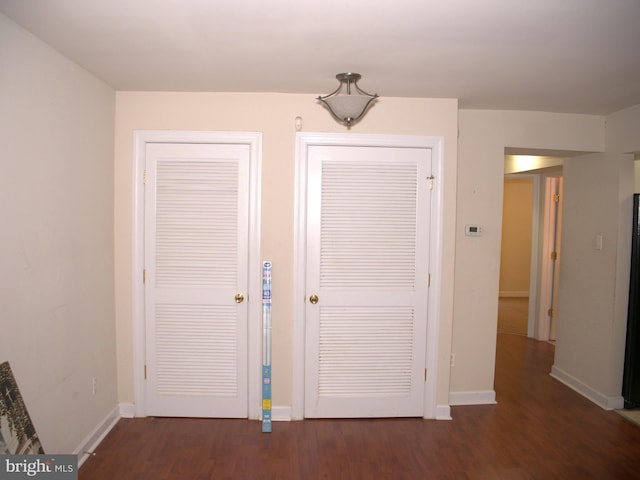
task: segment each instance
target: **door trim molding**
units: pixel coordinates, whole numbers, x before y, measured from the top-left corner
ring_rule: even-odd
[[[432,150],[432,173],[434,180],[431,201],[431,215],[430,248],[429,256],[431,280],[429,295],[426,347],[426,368],[428,372],[425,388],[423,418],[437,418],[442,406],[437,406],[438,349],[440,314],[440,297],[442,272],[443,226],[443,183],[444,137],[432,136],[379,135],[361,134],[334,134],[301,132],[296,135],[294,226],[294,273],[293,310],[294,315],[293,336],[293,366],[291,419],[296,420],[304,419],[305,377],[305,326],[306,280],[306,245],[307,177],[308,147],[313,146],[371,146],[386,147],[427,148]]]
[[[558,207],[551,198],[553,193],[559,193],[559,176],[549,176],[545,178],[545,182],[542,188],[544,201],[542,225],[542,232],[540,290],[539,312],[533,338],[542,341],[548,341],[550,338],[550,332],[551,320],[547,313],[549,308],[554,308],[552,304],[555,261],[551,260],[551,253],[554,249],[557,235],[557,227]]]
[[[133,366],[135,414],[139,418],[146,416],[146,404],[144,383],[145,347],[145,313],[143,276],[144,262],[144,177],[146,150],[146,143],[244,144],[250,146],[249,185],[249,219],[248,238],[249,244],[248,299],[248,370],[247,374],[248,388],[248,419],[259,419],[261,414],[261,344],[261,307],[262,272],[260,259],[261,221],[261,179],[262,157],[262,133],[253,132],[180,131],[168,130],[135,130],[134,135],[134,146],[132,252],[132,306],[133,328]]]

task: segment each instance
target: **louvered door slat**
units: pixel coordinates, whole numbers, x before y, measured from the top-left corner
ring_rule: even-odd
[[[237,377],[237,321],[235,307],[222,307],[183,305],[179,306],[161,304],[156,306],[156,343],[157,393],[161,395],[180,395],[187,394],[202,395],[235,396],[238,388]]]
[[[411,394],[413,314],[413,309],[381,307],[376,308],[354,307],[347,310],[334,307],[320,307],[320,334],[319,373],[318,392],[320,397],[349,397],[354,395],[373,397],[396,395],[405,396]]]
[[[318,295],[319,303],[307,307],[307,383],[305,415],[312,417],[420,416],[423,408],[427,294],[426,290],[429,207],[427,175],[430,169],[430,150],[372,147],[314,147],[309,151],[308,246],[308,291]]]
[[[248,175],[249,147],[244,145],[180,144],[149,144],[147,148],[146,231],[149,237],[145,241],[147,272],[146,298],[147,318],[147,360],[149,364],[147,384],[147,409],[149,414],[161,416],[247,417],[246,352],[247,304],[235,304],[233,295],[246,292],[248,243]]]
[[[379,288],[413,288],[415,276],[416,234],[416,173],[417,165],[413,162],[379,162],[371,161],[342,163],[338,161],[327,160],[322,163],[320,286],[327,288],[355,287],[369,285]]]
[[[238,166],[236,161],[176,160],[162,159],[157,162],[156,196],[156,286],[161,287],[178,286],[205,287],[233,285],[237,283],[236,275],[237,241]]]

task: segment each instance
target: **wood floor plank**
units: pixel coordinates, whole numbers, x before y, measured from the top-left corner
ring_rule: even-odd
[[[519,336],[499,334],[498,339],[495,378],[497,405],[464,406],[452,407],[452,421],[413,419],[369,419],[313,420],[274,423],[272,434],[262,434],[259,422],[246,420],[153,418],[121,419],[79,471],[79,480],[189,479],[193,480],[248,479],[412,479],[457,480],[640,479],[640,428],[614,412],[605,411],[549,376],[553,358],[553,345]]]
[[[528,325],[528,319],[529,297],[500,297],[498,303],[498,324],[497,329],[499,333],[527,335]]]

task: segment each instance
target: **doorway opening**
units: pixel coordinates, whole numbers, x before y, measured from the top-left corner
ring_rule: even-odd
[[[563,158],[525,155],[505,155],[505,181],[504,186],[500,284],[498,304],[498,333],[522,335],[544,341],[555,340],[561,236],[562,166]]]
[[[498,333],[528,336],[530,293],[531,262],[533,238],[534,189],[538,182],[534,175],[506,175],[504,181],[503,206],[503,218],[499,296]]]

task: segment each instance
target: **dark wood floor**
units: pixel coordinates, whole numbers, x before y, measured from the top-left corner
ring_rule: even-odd
[[[453,421],[410,419],[340,420],[315,420],[275,423],[271,434],[261,434],[260,422],[243,420],[176,419],[162,418],[122,419],[79,471],[79,480],[182,479],[196,480],[245,479],[492,479],[590,479],[607,480],[640,479],[640,428],[614,412],[604,411],[549,376],[554,346],[520,336],[499,334],[498,339],[496,379],[497,405],[452,407]]]
[[[528,317],[529,297],[500,297],[498,303],[498,325],[497,329],[498,333],[502,333],[522,335],[527,335],[528,331]]]

